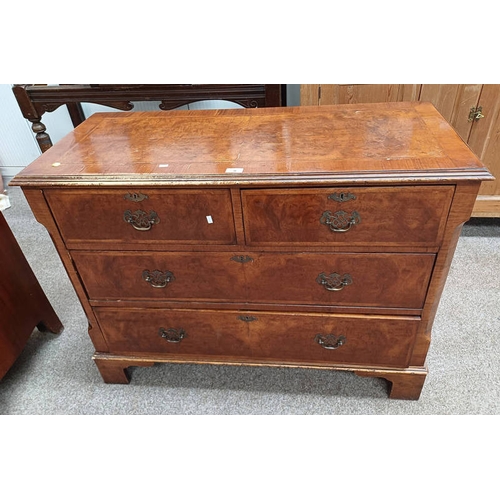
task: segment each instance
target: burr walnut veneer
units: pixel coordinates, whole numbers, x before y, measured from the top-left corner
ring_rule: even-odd
[[[94,359],[106,383],[127,383],[129,366],[149,366],[159,362],[214,363],[321,368],[353,371],[359,375],[381,377],[391,382],[391,397],[418,399],[427,373],[425,362],[431,336],[431,328],[461,228],[470,216],[481,181],[493,177],[429,103],[388,103],[364,105],[195,111],[108,113],[95,114],[19,174],[12,184],[21,185],[37,219],[48,229],[86,312],[95,349]]]

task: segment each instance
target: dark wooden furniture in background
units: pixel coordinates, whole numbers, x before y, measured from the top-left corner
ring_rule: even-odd
[[[208,84],[132,84],[48,85],[18,84],[13,86],[13,91],[23,116],[30,121],[41,151],[44,152],[52,146],[52,142],[41,119],[44,113],[53,111],[62,105],[67,106],[72,122],[75,127],[86,119],[81,104],[83,102],[99,104],[126,111],[133,110],[133,102],[142,101],[160,101],[159,108],[163,110],[170,110],[191,103],[204,100],[227,100],[248,108],[263,107],[277,107],[286,105],[286,85],[274,84],[226,84],[222,85]]]
[[[431,102],[478,157],[496,177],[496,181],[485,183],[481,186],[472,214],[473,217],[500,217],[500,84],[303,84],[301,88],[301,105],[320,105],[374,103],[382,102],[411,101]]]
[[[0,379],[7,373],[24,348],[35,327],[42,331],[48,331],[54,333],[61,333],[63,326],[48,300],[1,212],[0,213]]]
[[[16,176],[11,184],[21,186],[37,219],[48,229],[87,315],[96,352],[94,359],[106,383],[128,383],[128,366],[150,366],[156,362],[173,362],[320,368],[352,371],[362,376],[381,377],[392,382],[391,398],[418,399],[427,373],[425,362],[431,338],[431,328],[462,226],[468,220],[481,182],[493,177],[430,103],[388,103],[339,106],[95,114]]]

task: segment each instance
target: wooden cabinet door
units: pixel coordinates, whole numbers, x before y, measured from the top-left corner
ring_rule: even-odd
[[[468,120],[470,109],[477,106],[480,98],[483,85],[479,84],[470,85],[466,84],[348,84],[310,84],[301,86],[301,105],[349,104],[379,102],[410,101],[427,101],[432,103],[449,123],[453,126],[465,142],[468,141],[473,123]]]
[[[307,84],[301,86],[301,105],[353,104],[360,103],[406,101],[418,100],[421,85],[407,84]]]
[[[473,211],[472,217],[500,217],[500,84],[468,84],[453,85],[435,84],[431,85],[423,84],[421,90],[419,101],[430,101],[448,121],[462,138],[490,170],[495,177],[495,181],[486,182],[481,185],[478,198]],[[477,120],[470,119],[469,115],[472,108],[481,108],[483,117]]]
[[[482,109],[483,118],[473,122],[468,142],[468,145],[490,170],[492,174],[496,177],[495,181],[482,183],[477,201],[474,209],[473,216],[494,217],[500,217],[500,84],[486,84],[482,86],[482,90],[478,104]]]
[[[470,108],[477,107],[483,85],[479,84],[467,85],[469,84],[423,84],[418,101],[427,101],[432,103],[443,116],[454,128],[464,141],[468,142],[473,124],[469,119]]]

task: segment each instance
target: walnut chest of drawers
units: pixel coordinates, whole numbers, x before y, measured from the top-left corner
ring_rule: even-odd
[[[38,221],[48,229],[88,317],[89,333],[96,350],[94,359],[105,383],[128,383],[128,366],[149,366],[159,362],[214,363],[321,368],[352,371],[359,375],[381,377],[391,382],[390,397],[418,399],[427,373],[425,361],[431,338],[431,329],[461,227],[468,220],[481,182],[493,177],[429,103],[388,103],[366,105],[158,112],[102,113],[92,116],[18,175],[12,184],[21,186]]]

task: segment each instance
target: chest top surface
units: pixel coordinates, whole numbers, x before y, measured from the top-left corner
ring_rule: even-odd
[[[118,112],[94,114],[20,173],[11,184],[21,186],[150,184],[155,186],[204,184],[227,185],[294,183],[306,180],[322,183],[410,180],[423,181],[466,179],[488,180],[492,178],[487,169],[430,103],[408,102],[333,106],[152,112]]]

